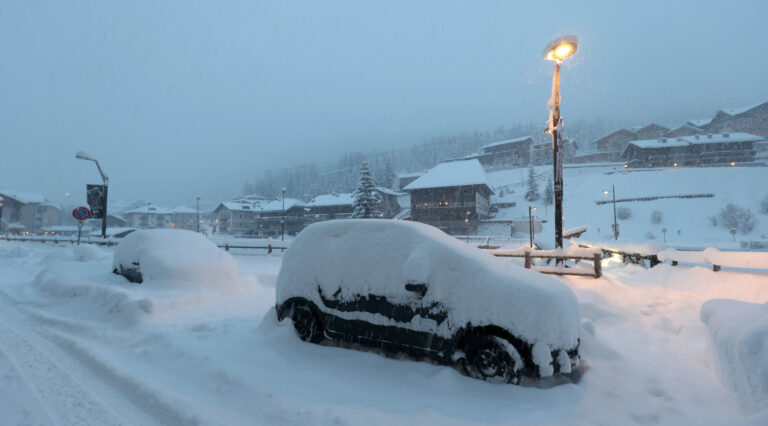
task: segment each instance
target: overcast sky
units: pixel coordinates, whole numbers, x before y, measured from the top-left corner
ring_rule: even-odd
[[[85,202],[84,185],[101,181],[93,164],[74,159],[75,151],[86,150],[99,159],[110,178],[112,200],[140,198],[162,205],[192,204],[198,194],[211,203],[239,193],[245,180],[261,175],[265,170],[334,159],[344,151],[401,148],[434,136],[546,120],[552,65],[541,59],[543,47],[556,36],[575,33],[580,39],[579,51],[563,68],[563,114],[567,119],[596,118],[643,123],[651,121],[673,124],[684,119],[711,117],[717,109],[744,106],[768,100],[766,38],[767,1],[641,1],[627,2],[463,1],[197,1],[0,1],[0,188],[38,192],[59,203],[69,191],[74,202]]]

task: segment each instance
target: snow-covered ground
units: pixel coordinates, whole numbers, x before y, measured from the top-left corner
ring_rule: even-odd
[[[593,242],[612,240],[613,207],[611,203],[597,205],[595,201],[611,201],[613,196],[602,192],[615,186],[617,200],[631,198],[701,194],[713,194],[712,198],[677,198],[617,203],[617,207],[628,207],[632,217],[618,220],[621,240],[637,243],[650,242],[663,243],[665,236],[662,230],[666,229],[666,243],[700,246],[738,247],[740,241],[762,241],[768,243],[768,215],[758,213],[761,200],[768,196],[768,167],[693,167],[646,169],[625,169],[621,164],[596,167],[588,164],[582,166],[570,165],[564,169],[564,229],[585,225],[590,228],[580,239]],[[527,190],[527,169],[514,169],[489,173],[489,180],[499,194],[503,190],[505,200],[517,202],[516,206],[499,212],[498,218],[527,221],[528,205],[536,207],[535,215],[548,220],[541,233],[545,244],[553,238],[553,205],[544,205],[544,195],[547,179],[552,174],[552,165],[535,167],[541,199],[530,204],[524,197]],[[716,216],[728,202],[749,209],[757,219],[756,227],[746,234],[740,233],[733,238],[727,227],[711,225],[709,217]],[[509,225],[501,232],[498,226],[489,226],[479,231],[481,235],[500,233],[509,236]],[[660,223],[652,223],[651,217],[654,211],[661,212]],[[521,234],[527,237],[528,229],[526,225]]]
[[[377,354],[300,342],[289,322],[277,323],[273,308],[275,279],[281,265],[281,255],[236,255],[240,279],[228,286],[161,288],[132,284],[111,272],[114,249],[47,245],[36,243],[0,242],[0,418],[3,424],[381,424],[499,424],[522,423],[597,424],[768,424],[768,411],[745,407],[744,400],[719,382],[708,347],[709,332],[700,319],[700,308],[708,299],[725,298],[763,304],[768,298],[768,274],[727,271],[714,272],[707,268],[663,265],[651,269],[605,261],[604,278],[560,278],[577,293],[582,315],[582,379],[577,383],[557,385],[548,389],[492,384],[465,377],[452,368],[386,357]]]

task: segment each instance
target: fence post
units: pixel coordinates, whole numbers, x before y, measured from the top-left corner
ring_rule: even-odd
[[[271,254],[273,250],[271,244],[269,244],[268,247],[268,254]]]
[[[228,243],[225,243],[225,251],[229,252],[229,247]]]
[[[531,259],[531,252],[526,250],[525,253],[525,264],[524,264],[526,269],[531,269],[532,264]]]
[[[671,264],[673,265],[671,266],[676,266],[678,265],[678,261],[674,260],[673,260]]]
[[[595,278],[600,278],[602,275],[602,268],[601,263],[602,257],[602,253],[595,253],[594,256],[594,268]]]
[[[713,265],[713,271],[715,271],[716,272],[721,270],[721,266],[719,265]]]

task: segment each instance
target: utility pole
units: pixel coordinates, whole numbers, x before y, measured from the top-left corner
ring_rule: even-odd
[[[199,209],[199,200],[202,198],[199,196],[197,197],[196,198],[196,232],[198,233],[200,232],[200,228]]]

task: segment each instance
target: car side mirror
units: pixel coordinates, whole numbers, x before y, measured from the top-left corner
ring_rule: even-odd
[[[408,291],[418,293],[420,297],[422,297],[426,294],[427,290],[427,285],[423,283],[407,283],[404,288]]]

